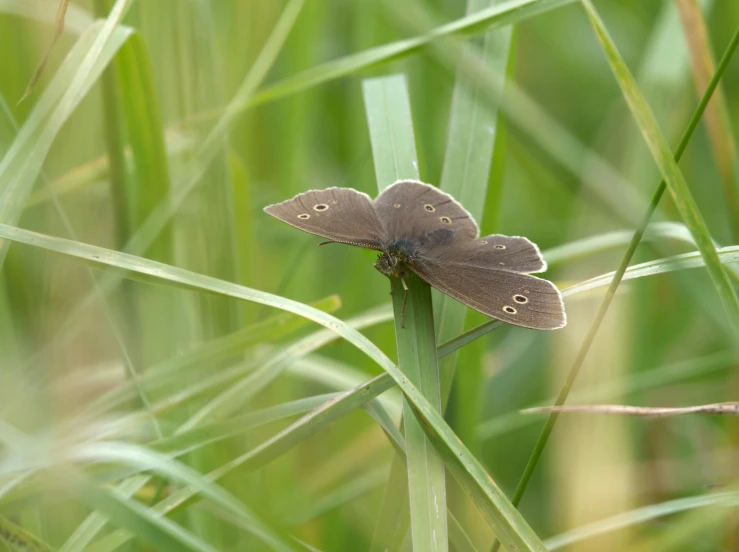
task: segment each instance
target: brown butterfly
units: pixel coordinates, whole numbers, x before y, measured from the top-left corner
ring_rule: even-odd
[[[546,270],[546,265],[537,246],[524,237],[510,237],[498,234],[480,237],[478,226],[468,212],[449,195],[430,185],[412,180],[403,180],[393,184],[380,193],[374,201],[367,195],[349,188],[331,188],[303,193],[281,203],[267,206],[265,212],[301,230],[338,242],[381,251],[375,266],[382,274],[398,276],[406,289],[404,276],[409,269],[433,287],[484,314],[514,325],[538,329],[557,329],[566,325],[566,316],[560,292],[554,284],[529,274]]]

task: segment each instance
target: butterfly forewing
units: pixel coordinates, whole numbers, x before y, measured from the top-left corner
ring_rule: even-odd
[[[416,181],[407,180],[394,183],[379,194],[374,203],[375,209],[390,241],[399,240],[410,240],[419,244],[426,242],[450,243],[475,238],[479,233],[476,223],[467,211],[449,195],[432,186]]]
[[[417,259],[409,267],[429,284],[466,305],[482,313],[505,322],[534,329],[557,329],[566,325],[566,317],[560,291],[550,282],[530,275],[470,264],[444,261],[440,259]]]
[[[305,192],[281,203],[265,207],[264,211],[276,218],[299,229],[334,241],[379,250],[384,240],[384,230],[375,212],[371,199],[365,194],[349,188],[329,188],[324,190]]]

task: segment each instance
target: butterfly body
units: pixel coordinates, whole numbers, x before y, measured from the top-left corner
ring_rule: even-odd
[[[380,252],[374,267],[387,276],[403,277],[409,270],[440,291],[485,314],[513,324],[536,329],[556,329],[566,325],[566,318],[560,293],[552,283],[529,274],[546,270],[546,265],[537,247],[526,238],[505,236],[496,234],[480,238],[477,225],[469,213],[450,196],[427,184],[405,179],[388,186],[373,202],[367,195],[348,188],[333,188],[306,192],[284,202],[266,207],[267,213],[301,230],[338,242],[376,250]]]

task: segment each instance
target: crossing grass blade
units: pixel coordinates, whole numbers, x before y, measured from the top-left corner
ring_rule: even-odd
[[[397,180],[419,179],[419,173],[412,117],[405,78],[402,74],[364,81],[363,90],[379,192]],[[448,549],[445,472],[443,464],[435,449],[430,445],[407,399],[403,399],[403,414],[412,542],[415,551],[443,551]],[[434,321],[430,287],[414,275],[407,275],[405,281],[408,287],[407,295],[398,278],[393,279],[392,292],[399,368],[437,410],[441,410],[439,379],[434,330]],[[401,467],[394,463],[395,470]]]
[[[706,263],[707,268],[734,332],[739,334],[739,300],[718,257],[706,223],[662,133],[649,107],[593,5],[589,0],[582,0],[583,5],[624,97],[662,175],[680,216],[690,231]]]
[[[571,3],[575,0],[510,0],[473,13],[450,23],[438,27],[426,34],[384,45],[325,63],[277,83],[269,86],[241,105],[240,109],[246,109],[266,102],[275,100],[339,78],[353,74],[376,65],[418,52],[424,46],[440,38],[462,34],[470,34],[486,31],[493,31],[505,26],[518,23]]]

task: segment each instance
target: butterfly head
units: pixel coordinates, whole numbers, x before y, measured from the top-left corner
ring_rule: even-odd
[[[378,271],[387,276],[392,276],[399,277],[404,273],[403,266],[410,260],[411,256],[410,250],[402,243],[398,242],[392,244],[385,248],[379,256],[374,266]]]

